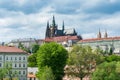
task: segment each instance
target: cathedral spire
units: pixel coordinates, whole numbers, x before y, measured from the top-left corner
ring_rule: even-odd
[[[108,37],[107,30],[105,30],[104,38],[107,38]]]
[[[53,14],[52,26],[55,27],[56,23],[55,25],[55,18]]]
[[[47,21],[47,25],[46,32],[46,37],[45,35],[46,38],[49,37],[49,21]]]
[[[101,38],[101,33],[99,28],[99,34],[98,32],[97,38]]]
[[[63,20],[62,29],[64,32],[64,22]]]

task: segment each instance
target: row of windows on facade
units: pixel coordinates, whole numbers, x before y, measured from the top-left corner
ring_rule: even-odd
[[[19,75],[19,74],[22,75],[22,74],[25,75],[26,73],[26,71],[10,71],[10,74]]]
[[[24,56],[23,59],[21,58],[23,57],[16,58],[18,57],[6,57],[6,61],[7,60],[26,60],[26,59]],[[0,57],[0,60],[2,60],[2,57]]]
[[[20,66],[23,64],[19,64],[20,69],[21,67],[26,67],[26,65],[24,63],[23,66]],[[15,62],[14,67],[17,67],[17,64]],[[0,67],[2,67],[2,63],[0,63]],[[12,66],[12,65],[11,64],[11,66]]]

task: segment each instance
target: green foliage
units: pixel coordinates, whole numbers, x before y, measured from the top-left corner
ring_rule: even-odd
[[[109,55],[112,55],[113,54],[113,50],[114,49],[110,48],[109,53]]]
[[[117,62],[116,66],[116,70],[120,75],[120,60],[119,62]]]
[[[0,68],[0,80],[4,80],[2,79],[4,78],[6,74],[6,70],[4,68]]]
[[[30,49],[29,48],[25,48],[23,44],[20,42],[18,46],[18,48],[19,48],[29,53],[31,53]]]
[[[65,50],[63,46],[56,43],[52,43],[54,42],[50,43],[47,43],[41,46],[40,47],[38,51],[37,52],[37,61],[39,70],[44,67],[47,66],[51,68],[53,73],[55,76],[55,80],[61,80],[64,74],[64,67],[65,67],[68,56],[68,53],[66,49]]]
[[[82,78],[86,76],[87,75],[91,74],[91,70],[95,67],[96,67],[96,63],[101,63],[102,56],[101,58],[100,52],[98,52],[98,50],[94,51],[92,50],[90,46],[80,46],[76,45],[76,47],[75,45],[70,53],[69,52],[69,56],[68,63],[69,67],[68,72],[67,70],[68,75],[76,76],[80,78],[82,80]],[[73,67],[75,68],[71,67],[69,66],[75,66]],[[95,52],[97,51],[97,53]]]
[[[8,78],[8,80],[13,80],[13,78],[16,78],[16,80],[17,80],[17,74],[16,72],[12,71],[12,63],[8,62],[5,62],[4,66],[2,67],[4,68],[0,68],[0,80],[5,80],[3,79]]]
[[[32,53],[36,53],[39,49],[39,45],[38,44],[34,44],[32,48]]]
[[[101,64],[100,64],[97,68],[95,72],[93,72],[92,79],[93,80],[119,80],[120,78],[119,74],[116,72],[116,62],[111,62],[107,63],[109,62],[105,62]]]
[[[33,44],[32,52],[33,54],[28,57],[28,66],[31,67],[37,67],[37,58],[36,60],[37,56],[37,53],[36,53],[39,49],[39,45],[35,44],[34,46]]]
[[[28,66],[31,67],[37,67],[37,62],[36,57],[37,59],[37,53],[34,53],[28,57]]]
[[[118,61],[120,61],[120,56],[116,55],[109,55],[111,56],[106,56],[105,59],[107,62]]]
[[[38,72],[37,77],[41,80],[55,80],[55,78],[51,68],[46,66],[42,68],[41,67],[39,74]]]

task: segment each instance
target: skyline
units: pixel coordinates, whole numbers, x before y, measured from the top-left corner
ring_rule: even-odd
[[[90,2],[87,0],[75,0],[71,1],[67,0],[64,0],[64,2],[60,0],[36,0],[32,1],[28,0],[1,0],[0,3],[0,30],[1,28],[0,35],[0,42],[8,42],[14,39],[25,38],[32,38],[43,39],[45,35],[46,25],[47,27],[47,22],[48,20],[50,24],[52,21],[52,17],[54,14],[56,22],[56,23],[58,26],[59,29],[60,27],[61,29],[63,20],[65,24],[65,29],[71,28],[75,28],[75,29],[78,33],[78,35],[80,35],[84,38],[82,39],[91,38],[96,38],[100,28],[101,31],[103,35],[106,30],[108,32],[108,36],[112,37],[113,36],[120,36],[120,30],[119,32],[120,26],[120,1],[118,0],[91,0]]]

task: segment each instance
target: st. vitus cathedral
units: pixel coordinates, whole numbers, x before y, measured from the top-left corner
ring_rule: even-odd
[[[45,38],[49,38],[63,36],[77,36],[77,34],[74,28],[69,29],[65,29],[64,22],[63,20],[62,29],[58,29],[58,26],[55,22],[55,17],[53,16],[52,24],[49,25],[49,22],[47,22],[47,25]]]

